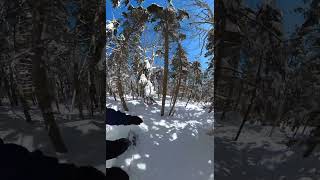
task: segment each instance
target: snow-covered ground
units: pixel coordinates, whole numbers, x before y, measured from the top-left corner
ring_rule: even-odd
[[[61,108],[61,114],[55,114],[56,120],[60,127],[62,137],[68,149],[68,153],[64,154],[57,154],[55,153],[48,137],[47,132],[44,128],[44,123],[43,123],[40,111],[35,107],[31,107],[30,113],[34,122],[31,124],[25,123],[23,112],[21,108],[17,108],[13,109],[8,106],[0,106],[0,138],[4,140],[7,143],[13,143],[21,145],[25,147],[30,151],[37,149],[39,149],[47,155],[58,157],[61,162],[75,163],[77,166],[84,165],[90,165],[104,172],[105,172],[105,160],[102,158],[105,157],[105,147],[104,138],[105,134],[104,129],[105,125],[104,116],[95,116],[94,119],[87,117],[83,120],[79,119],[77,114],[73,113],[68,113],[68,110]]]
[[[127,129],[123,131],[123,126],[115,128],[107,125],[106,139],[116,139],[122,137],[127,137],[127,132],[130,130],[137,135],[137,142],[136,146],[132,146],[122,155],[115,159],[107,161],[107,167],[116,166],[123,168],[129,175],[131,180],[161,180],[165,179],[170,180],[213,180],[214,142],[213,136],[206,135],[212,125],[213,121],[213,113],[208,113],[202,109],[200,105],[191,103],[185,108],[185,102],[179,101],[176,105],[176,111],[173,117],[168,115],[170,99],[167,99],[166,115],[162,117],[160,115],[161,102],[157,100],[158,104],[152,105],[145,105],[142,100],[126,100],[130,111],[126,114],[137,115],[143,119],[144,123],[137,127],[133,126],[126,127]],[[111,97],[107,99],[107,106],[117,110],[123,110],[120,102],[114,101]]]
[[[287,136],[291,137],[293,133],[287,129],[274,128],[275,129],[271,137],[269,136],[272,126],[263,126],[249,123],[245,124],[244,128],[237,142],[233,141],[239,127],[240,121],[240,118],[234,114],[230,116],[227,115],[223,123],[219,121],[219,113],[216,114],[214,135],[215,141],[215,160],[214,164],[215,168],[215,178],[221,180],[237,179],[240,180],[256,179],[263,180],[320,180],[320,153],[316,151],[308,158],[303,158],[303,154],[304,146],[297,144],[290,147],[286,146]],[[234,121],[235,119],[239,121]],[[295,135],[299,136],[300,134]]]

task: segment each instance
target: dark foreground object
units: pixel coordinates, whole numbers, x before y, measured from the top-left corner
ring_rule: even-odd
[[[124,126],[129,125],[137,125],[142,124],[143,120],[137,116],[126,115],[126,114],[119,111],[115,111],[115,110],[110,108],[106,108],[106,124],[113,126],[124,125]],[[114,141],[106,140],[106,160],[109,160],[117,157],[125,152],[131,144],[135,145],[135,139],[132,143],[129,139],[123,138],[115,140]],[[125,171],[118,167],[112,167],[106,169],[106,175],[108,180],[129,180],[129,176],[128,175]]]
[[[108,108],[107,107],[106,114],[106,124],[111,125],[138,125],[142,123],[143,122],[142,119],[137,116],[126,115],[126,114],[119,111],[115,111],[114,109]]]
[[[65,164],[59,163],[57,158],[47,156],[43,155],[41,151],[37,150],[33,152],[30,152],[25,148],[19,145],[9,143],[5,144],[0,138],[0,179],[3,180],[64,180],[62,179],[71,180],[105,180],[106,176],[98,170],[92,167],[86,166],[78,167],[73,164]]]
[[[112,159],[117,157],[126,151],[131,144],[131,143],[128,139],[124,138],[123,138],[113,141],[106,140],[106,160]]]
[[[118,167],[114,167],[110,168],[107,168],[106,173],[107,178],[108,176],[108,180],[129,180],[129,177],[125,171]]]

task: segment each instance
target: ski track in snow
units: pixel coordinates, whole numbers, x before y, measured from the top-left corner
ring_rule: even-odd
[[[130,110],[127,114],[137,115],[143,119],[144,123],[139,126],[113,127],[107,126],[106,139],[115,139],[123,137],[127,137],[127,134],[130,130],[137,134],[137,145],[129,148],[126,152],[115,159],[107,161],[107,167],[116,166],[123,168],[129,175],[131,180],[161,180],[165,179],[202,180],[213,180],[213,163],[214,145],[213,136],[208,136],[206,133],[213,123],[213,113],[208,113],[196,105],[191,103],[185,108],[185,102],[177,102],[175,115],[170,118],[167,114],[169,110],[169,105],[170,99],[167,99],[167,105],[164,117],[160,117],[160,101],[157,101],[158,105],[145,105],[142,100],[126,100]],[[111,98],[107,98],[107,106],[117,110],[121,110],[121,106],[120,102],[116,102]]]

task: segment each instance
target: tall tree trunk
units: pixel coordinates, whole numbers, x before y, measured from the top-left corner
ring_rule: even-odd
[[[13,75],[13,73],[10,69],[10,87],[11,95],[13,102],[14,106],[19,106],[18,96],[16,91],[17,89],[16,85],[12,82],[14,82]]]
[[[182,48],[180,42],[179,43],[179,67],[178,78],[176,87],[174,91],[174,96],[172,106],[169,113],[169,117],[171,115],[173,115],[174,109],[179,92],[182,79],[182,56],[181,52],[182,53],[180,48]]]
[[[117,88],[120,100],[121,100],[122,106],[124,110],[125,111],[129,111],[129,110],[125,101],[124,95],[123,88],[121,80],[121,68],[119,64],[120,64],[120,63],[116,66],[118,66],[117,71]],[[120,58],[118,59],[122,58],[121,53],[118,58]]]
[[[101,84],[100,87],[100,106],[101,112],[104,112],[105,111],[106,101],[106,88],[105,90],[106,84],[106,75],[105,77],[106,67],[104,62],[104,66],[103,71],[100,72],[101,83],[99,84]]]
[[[248,107],[244,116],[241,124],[236,135],[234,139],[234,141],[237,141],[243,128],[245,123],[247,120],[251,110],[251,108],[253,104],[255,97],[255,92],[254,95],[252,95],[249,106]]]
[[[30,123],[31,121],[32,123],[31,115],[30,117],[29,108],[30,110],[28,103],[23,96],[21,92],[19,95],[19,96],[23,109],[24,114],[25,116],[26,122]]]
[[[41,17],[48,13],[45,9],[47,9],[43,6],[49,2],[43,1],[39,1],[33,0],[32,3],[33,7],[32,8],[32,26],[33,24],[32,31],[32,49],[33,53],[32,60],[32,77],[35,88],[35,92],[43,118],[45,122],[49,137],[57,153],[58,152],[63,153],[67,152],[67,149],[60,134],[59,128],[55,121],[54,115],[52,110],[51,103],[52,99],[50,98],[48,80],[47,75],[42,57],[45,50],[43,46],[42,34],[45,27],[44,22],[46,21]]]
[[[119,95],[124,111],[129,111],[129,110],[125,101],[123,90],[122,83],[121,84],[121,79],[119,76],[117,82],[117,87]]]
[[[79,117],[82,119],[84,119],[83,113],[82,96],[81,87],[79,77],[79,71],[78,64],[76,61],[74,64],[74,80],[73,78],[74,83],[74,87],[75,91],[74,95],[73,100],[76,101],[76,104],[78,108],[79,113]]]
[[[175,89],[174,96],[171,108],[169,114],[169,116],[174,114],[172,114],[173,112],[175,107],[176,101],[178,97],[180,87],[181,81],[181,75],[179,75],[179,78]]]
[[[168,75],[169,61],[169,34],[166,29],[164,32],[164,44],[165,48],[164,61],[164,69],[162,85],[163,86],[162,95],[162,99],[161,116],[165,115],[164,114],[165,108],[165,104],[167,92]],[[168,26],[167,24],[165,28],[169,27]]]
[[[260,80],[260,73],[262,64],[262,60],[263,56],[261,54],[260,58],[258,68],[256,75],[255,83],[255,87],[252,94],[250,101],[250,103],[243,118],[242,122],[239,128],[235,138],[233,139],[236,141],[237,141],[243,128],[245,123],[247,120],[251,110],[251,108],[253,104],[256,97],[256,93],[258,84]]]
[[[5,76],[4,81],[4,87],[6,90],[8,98],[10,102],[11,107],[15,106],[14,105],[14,100],[13,100],[10,88],[9,82],[7,78]]]

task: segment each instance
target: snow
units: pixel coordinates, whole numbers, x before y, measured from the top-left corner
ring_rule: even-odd
[[[148,60],[146,58],[145,60],[145,65],[146,69],[150,70],[151,68],[151,66]]]
[[[116,28],[114,24],[116,22],[114,21],[107,20],[106,25],[106,31],[109,32],[113,32]]]
[[[154,91],[154,87],[150,80],[148,80],[145,86],[144,90],[145,94],[147,97],[151,97],[155,95],[157,93]]]
[[[213,113],[208,113],[201,109],[199,105],[191,103],[185,108],[185,102],[179,100],[176,105],[176,111],[174,116],[160,116],[160,100],[156,100],[157,105],[145,105],[142,100],[132,100],[130,99],[126,101],[130,111],[126,113],[133,115],[137,115],[145,121],[139,126],[118,127],[114,128],[107,125],[106,139],[113,139],[127,137],[129,131],[134,132],[137,136],[137,145],[129,148],[126,152],[115,159],[110,160],[106,162],[107,167],[116,166],[123,168],[129,175],[131,180],[155,180],[172,179],[195,180],[213,180],[213,136],[208,136],[206,133],[213,123]],[[111,97],[107,99],[107,106],[121,111],[121,103],[114,101]],[[170,100],[167,100],[166,111],[168,111]]]
[[[146,74],[142,74],[140,77],[139,82],[139,84],[145,84],[149,81],[148,80],[145,75]]]
[[[91,119],[80,120],[76,117],[80,116],[76,113],[68,113],[68,110],[63,108],[64,106],[60,104],[60,110],[61,114],[55,114],[56,121],[60,128],[62,137],[68,149],[68,153],[64,154],[59,154],[54,151],[46,130],[45,131],[44,124],[40,111],[32,105],[31,108],[30,113],[32,117],[33,123],[31,124],[25,122],[23,112],[21,108],[9,108],[9,106],[0,106],[0,138],[4,140],[7,143],[14,143],[26,147],[29,151],[33,151],[37,149],[41,150],[45,155],[57,157],[61,163],[73,163],[79,166],[85,166],[89,165],[94,167],[105,173],[105,161],[100,158],[105,156],[105,143],[100,142],[105,137],[104,124],[104,116],[100,117],[95,117]],[[85,110],[84,113],[88,113]]]
[[[237,114],[227,113],[227,114],[223,122],[219,121],[220,112],[216,115],[214,134],[215,142],[215,177],[218,179],[226,179],[224,178],[236,179],[316,179],[320,178],[319,172],[313,173],[314,169],[320,167],[320,156],[315,154],[309,158],[302,158],[303,150],[302,145],[296,145],[289,148],[285,143],[288,136],[292,138],[292,132],[287,129],[281,130],[277,127],[275,128],[271,137],[269,135],[272,126],[264,126],[257,124],[246,123],[239,137],[238,141],[233,141],[238,129],[242,118]]]

